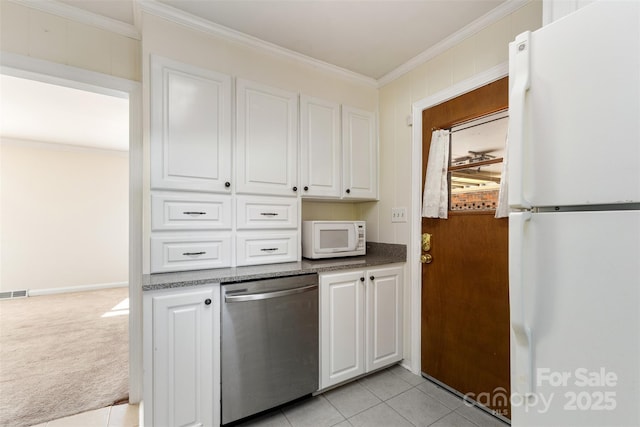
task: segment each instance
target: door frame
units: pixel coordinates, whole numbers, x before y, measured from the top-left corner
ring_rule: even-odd
[[[411,219],[410,232],[411,238],[408,250],[408,259],[411,281],[411,328],[410,369],[414,374],[421,375],[421,268],[420,257],[421,253],[422,185],[422,144],[423,140],[422,117],[422,111],[503,78],[508,75],[508,62],[504,62],[472,77],[456,84],[435,94],[412,103],[412,151],[411,196]]]
[[[142,240],[143,197],[142,193],[143,173],[142,110],[142,86],[139,82],[44,60],[7,52],[0,52],[0,74],[44,82],[121,98],[127,98],[129,102],[129,268],[128,276],[129,307],[129,403],[140,403],[142,396]]]

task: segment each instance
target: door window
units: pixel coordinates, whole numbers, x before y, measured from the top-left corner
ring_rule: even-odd
[[[495,210],[497,207],[508,122],[508,111],[503,111],[457,125],[450,129],[450,155],[449,172],[450,196],[449,207],[450,211],[480,211]]]

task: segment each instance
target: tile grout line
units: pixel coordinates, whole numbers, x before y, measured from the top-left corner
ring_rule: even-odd
[[[425,394],[428,397],[441,404],[445,408],[450,411],[439,418],[429,425],[433,425],[441,419],[455,412],[455,410],[448,407],[438,400],[431,396],[423,392],[418,388],[417,384],[410,389],[404,392],[405,393],[411,390],[415,389],[421,393]],[[401,413],[391,406],[392,405],[387,404],[387,406],[399,414],[402,418],[406,420],[411,424],[417,427],[417,425],[407,418]],[[401,393],[395,396],[395,397],[399,396]],[[391,398],[387,400],[391,400]],[[474,425],[476,424],[472,422]]]
[[[279,411],[282,414],[289,425],[289,427],[293,427],[293,425],[289,419],[286,415],[286,414],[283,408],[279,409]]]
[[[386,402],[382,402],[385,403],[387,407],[388,407],[396,413],[403,419],[404,419],[410,424],[416,427],[418,427],[417,425],[410,420],[404,416],[399,412],[385,401]],[[412,389],[407,390],[408,391]]]
[[[455,410],[451,410],[451,409],[447,407],[447,409],[450,409],[450,412],[437,419],[432,423],[428,426],[431,426],[438,422],[444,418],[450,415],[455,413],[457,414]],[[476,424],[472,422],[473,425],[476,426],[477,426]]]
[[[339,415],[344,419],[339,422],[332,425],[334,426],[337,425],[345,421],[348,421],[348,419],[338,408],[334,406],[328,398],[323,393],[318,396],[320,396],[325,399],[325,400],[330,406],[334,408]]]

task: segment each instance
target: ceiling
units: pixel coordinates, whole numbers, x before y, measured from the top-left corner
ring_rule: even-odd
[[[126,99],[5,75],[0,75],[0,112],[2,119],[0,123],[0,135],[4,138],[63,144],[113,150],[128,151],[129,145],[129,107]]]
[[[207,20],[296,52],[377,80],[502,4],[506,0],[207,0],[144,0],[164,4]],[[133,25],[133,0],[62,0],[64,3]]]
[[[59,0],[63,4],[134,26],[134,1],[141,1],[169,6],[262,40],[373,79],[381,78],[502,4],[505,0]],[[4,75],[1,82],[2,97],[0,135],[4,137],[79,145],[119,150],[128,150],[128,100]]]

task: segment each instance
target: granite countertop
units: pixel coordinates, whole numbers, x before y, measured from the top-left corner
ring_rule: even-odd
[[[375,266],[402,262],[406,262],[406,245],[367,242],[367,254],[363,256],[336,258],[320,260],[304,260],[297,262],[215,269],[149,274],[143,276],[143,291],[194,286],[216,282],[223,283],[231,283],[243,281],[308,274]]]

